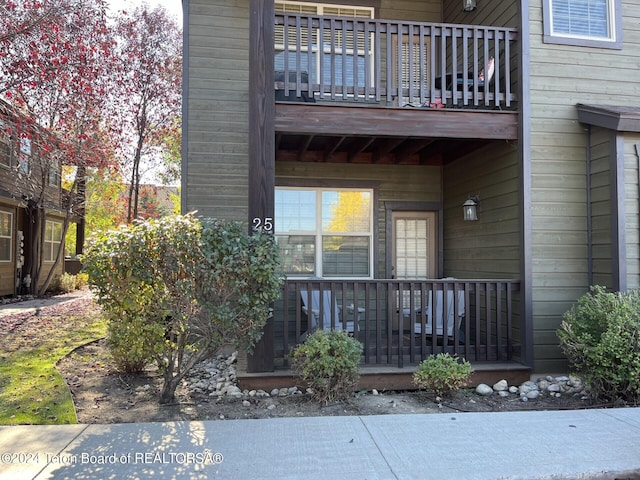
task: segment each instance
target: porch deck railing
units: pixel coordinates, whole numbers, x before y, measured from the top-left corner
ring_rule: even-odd
[[[516,29],[490,26],[411,22],[275,13],[275,84],[277,100],[353,102],[392,106],[452,106],[486,108],[512,108],[516,98]],[[492,76],[490,64],[492,60],[494,65]]]
[[[446,352],[457,355],[473,362],[519,361],[521,346],[520,334],[522,330],[518,306],[520,281],[516,280],[402,280],[289,280],[285,282],[282,295],[275,307],[275,348],[277,364],[288,366],[287,356],[291,349],[303,341],[313,331],[319,329],[345,329],[363,344],[362,362],[366,365],[381,364],[402,366],[418,363],[429,355]]]

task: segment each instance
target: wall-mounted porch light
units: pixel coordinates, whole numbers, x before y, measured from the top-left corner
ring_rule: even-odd
[[[477,207],[479,204],[479,200],[478,195],[474,197],[470,197],[464,202],[463,207],[463,217],[464,221],[474,221],[478,220],[477,213]]]
[[[464,12],[471,12],[475,10],[477,6],[477,4],[476,0],[463,0],[463,8]]]

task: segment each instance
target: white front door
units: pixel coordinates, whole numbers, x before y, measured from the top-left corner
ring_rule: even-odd
[[[394,212],[392,218],[392,233],[393,237],[392,242],[393,253],[392,264],[392,274],[395,279],[428,279],[435,278],[437,273],[437,233],[436,212],[417,211],[415,212]]]

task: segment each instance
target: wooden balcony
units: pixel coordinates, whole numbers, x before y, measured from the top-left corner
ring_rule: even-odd
[[[516,108],[517,33],[515,29],[498,27],[348,18],[276,13],[275,19],[275,78],[276,100],[317,103],[340,102],[373,106],[489,109],[512,110]]]
[[[285,283],[282,297],[275,307],[275,351],[276,365],[287,368],[287,352],[305,339],[308,334],[316,329],[333,329],[346,330],[363,344],[362,365],[403,367],[415,365],[430,355],[445,352],[463,357],[473,363],[505,363],[519,360],[522,342],[520,336],[523,330],[519,313],[519,281],[490,279],[476,280],[342,280],[289,280]]]

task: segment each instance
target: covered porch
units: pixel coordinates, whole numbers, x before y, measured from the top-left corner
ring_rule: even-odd
[[[522,307],[521,282],[522,225],[521,173],[516,146],[519,139],[517,30],[497,27],[344,18],[280,13],[269,15],[269,7],[253,1],[250,107],[249,220],[254,227],[272,226],[279,241],[285,238],[289,249],[312,249],[316,260],[307,260],[306,275],[289,273],[263,340],[238,375],[245,386],[270,380],[274,386],[291,384],[287,353],[315,329],[344,329],[363,343],[362,372],[388,388],[409,388],[414,367],[429,355],[445,352],[469,359],[476,370],[516,381],[529,376],[530,332]],[[370,200],[368,229],[364,233],[337,229],[331,234],[334,247],[323,247],[323,227],[282,229],[283,211],[274,195],[279,189],[302,193],[314,191],[320,205],[322,195],[338,195],[342,192],[365,192]],[[400,276],[396,269],[393,227],[396,215],[431,216],[430,271]],[[339,260],[333,272],[321,265],[333,254],[331,248],[349,264],[365,265],[354,252],[366,249],[366,268],[343,275]],[[466,199],[480,196],[481,218],[476,222],[463,222],[461,208]],[[272,26],[264,22],[275,17],[275,42]],[[348,48],[349,37],[358,48]],[[340,244],[339,237],[352,237]]]

